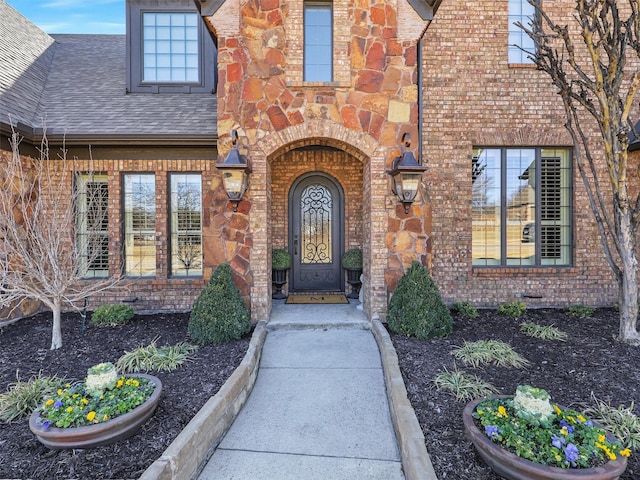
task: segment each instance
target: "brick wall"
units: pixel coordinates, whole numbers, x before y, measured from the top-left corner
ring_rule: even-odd
[[[129,155],[139,155],[142,159],[126,159],[110,160],[109,156],[119,157],[126,154],[128,150],[116,152],[93,147],[94,160],[76,160],[72,168],[79,172],[93,171],[106,173],[108,177],[109,201],[109,268],[111,276],[118,276],[123,264],[123,200],[122,195],[123,175],[127,173],[153,173],[155,178],[156,201],[156,275],[152,278],[124,278],[114,288],[91,296],[88,300],[88,308],[92,310],[99,305],[129,301],[137,311],[182,311],[189,310],[216,266],[223,262],[231,263],[235,281],[249,306],[250,278],[249,260],[251,239],[248,218],[249,202],[245,201],[240,204],[239,213],[233,213],[221,184],[220,178],[211,159],[212,152],[200,152],[190,159],[188,153],[158,149],[130,152]],[[170,273],[169,204],[169,174],[178,172],[198,173],[202,175],[203,219],[204,273],[202,277],[172,277]],[[28,302],[12,316],[27,315],[37,310],[38,305]],[[52,180],[67,185],[70,192],[74,186],[70,170],[64,178],[56,175]],[[2,161],[7,161],[11,152],[2,151]],[[59,214],[60,210],[51,205],[52,215]],[[197,158],[203,155],[209,158]]]
[[[424,155],[428,170],[424,177],[433,212],[433,273],[446,302],[467,300],[479,306],[492,306],[521,298],[530,306],[561,305],[582,303],[596,305],[611,304],[616,301],[616,285],[603,253],[603,249],[579,174],[574,170],[574,265],[566,268],[473,268],[471,262],[471,154],[474,146],[572,146],[564,127],[564,112],[561,102],[546,75],[532,66],[507,65],[508,4],[506,0],[491,2],[469,2],[454,0],[443,3],[426,34],[422,68],[424,72]],[[554,19],[570,24],[574,2],[545,2],[544,7]],[[594,139],[598,132],[593,128],[590,134]],[[596,159],[601,154],[596,147]]]

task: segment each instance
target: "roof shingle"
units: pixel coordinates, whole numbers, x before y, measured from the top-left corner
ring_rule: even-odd
[[[9,6],[4,0],[0,0],[0,56],[2,63],[0,70],[0,107],[2,115],[0,121],[6,123],[10,113],[13,123],[22,122],[36,130],[46,125],[47,132],[52,135],[82,136],[88,138],[111,137],[152,136],[177,138],[183,136],[216,137],[217,105],[216,95],[211,93],[126,93],[126,35],[87,35],[83,34],[47,35]]]

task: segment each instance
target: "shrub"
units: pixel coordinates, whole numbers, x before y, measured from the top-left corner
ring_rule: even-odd
[[[134,315],[134,311],[131,306],[124,304],[117,304],[115,305],[103,305],[98,307],[91,315],[91,324],[98,326],[109,326],[122,325],[128,322]]]
[[[583,318],[589,317],[595,312],[595,308],[590,306],[584,305],[572,305],[574,306],[569,306],[565,308],[566,313],[572,316]]]
[[[521,316],[526,310],[526,306],[523,302],[519,301],[514,301],[509,303],[501,305],[496,312],[513,318],[517,318]]]
[[[473,399],[490,395],[499,392],[494,386],[475,375],[460,371],[454,366],[454,370],[450,371],[445,368],[437,374],[434,380],[435,385],[438,391],[447,391],[451,393],[460,401],[469,401]]]
[[[342,265],[344,269],[358,270],[362,269],[363,259],[362,255],[362,251],[358,248],[354,248],[346,251],[342,258]]]
[[[214,272],[207,285],[196,300],[189,320],[188,331],[192,339],[198,343],[205,344],[215,344],[237,340],[250,331],[251,325],[248,312],[244,301],[239,291],[233,282],[230,264],[220,264]]]
[[[454,347],[451,354],[466,364],[477,368],[481,365],[485,365],[492,364],[498,366],[502,366],[520,368],[526,367],[529,362],[512,349],[508,344],[497,340],[480,340],[473,342],[464,342],[463,347]]]
[[[395,291],[389,303],[387,318],[389,327],[392,332],[407,336],[423,339],[448,335],[452,330],[452,319],[449,311],[442,301],[438,288],[425,267],[415,260],[401,278]]]
[[[157,347],[156,343],[159,338],[155,338],[147,347],[140,347],[121,356],[117,363],[118,370],[125,373],[156,371],[173,371],[187,361],[191,360],[191,355],[199,347],[182,342],[172,346]]]
[[[474,318],[478,317],[478,312],[476,308],[472,306],[469,302],[456,302],[452,305],[452,309],[460,315],[467,318]]]
[[[590,407],[585,410],[585,414],[589,415],[593,420],[597,422],[607,431],[614,435],[621,443],[625,447],[634,450],[640,450],[640,418],[633,413],[634,405],[633,401],[628,408],[620,405],[616,408],[608,403],[598,399],[592,394],[592,399],[594,406]]]
[[[34,411],[42,404],[44,398],[54,394],[57,390],[65,385],[65,380],[57,377],[44,377],[39,375],[26,382],[18,381],[10,385],[6,393],[0,394],[0,421],[9,422],[29,415]]]
[[[546,326],[542,326],[532,322],[520,324],[520,331],[529,336],[545,340],[556,340],[565,341],[567,337],[567,334],[552,325]]]
[[[291,257],[289,253],[286,249],[272,249],[272,268],[283,269],[290,268],[291,264]]]

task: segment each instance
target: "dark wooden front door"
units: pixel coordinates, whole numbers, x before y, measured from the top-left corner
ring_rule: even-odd
[[[291,291],[344,291],[344,282],[341,266],[341,258],[344,242],[343,223],[344,225],[343,191],[335,179],[322,173],[311,173],[302,176],[294,182],[289,195],[289,243],[293,259],[291,278]]]

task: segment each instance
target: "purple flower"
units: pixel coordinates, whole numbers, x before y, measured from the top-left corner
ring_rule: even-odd
[[[591,420],[587,420],[585,423],[585,425],[589,427],[593,427],[593,422]]]
[[[485,426],[485,431],[488,437],[490,438],[494,438],[498,437],[499,433],[498,434],[498,429],[496,426],[492,426],[488,425],[490,426]]]
[[[567,423],[566,421],[562,420],[560,422],[560,426],[562,427],[566,427],[567,430],[569,434],[572,434],[574,430],[574,427],[568,424]]]
[[[565,438],[557,436],[554,434],[552,438],[552,445],[555,447],[559,449],[562,449],[563,446],[566,442]]]
[[[47,429],[51,426],[52,422],[48,420],[47,420],[42,423],[42,428],[46,430]]]
[[[569,443],[564,450],[565,456],[567,463],[571,463],[572,466],[575,466],[578,458],[578,449],[574,444],[570,443]]]
[[[54,402],[54,405],[53,405],[56,410],[60,408],[64,405],[62,401],[58,399]]]

